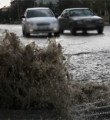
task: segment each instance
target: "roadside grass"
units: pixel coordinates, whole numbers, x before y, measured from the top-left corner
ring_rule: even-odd
[[[104,100],[108,102],[109,102],[110,98],[109,94],[110,92],[109,86],[108,83],[99,83],[95,82],[79,83],[75,83],[77,82],[73,83],[70,85],[72,89],[72,98],[73,96],[72,100],[72,104],[76,104],[79,105],[77,104],[81,105],[79,104],[91,103],[99,101],[103,101]]]
[[[62,46],[54,41],[49,41],[49,43],[47,47],[41,48],[37,46],[34,42],[25,46],[21,44],[19,38],[13,33],[9,33],[8,31],[4,31],[4,38],[0,43],[0,108],[3,109],[27,110],[41,110],[46,108],[51,110],[54,109],[57,115],[69,120],[71,119],[71,112],[69,108],[73,105],[78,104],[82,104],[86,102],[93,102],[95,101],[109,98],[109,96],[102,94],[98,94],[100,93],[109,91],[109,87],[108,86],[104,84],[88,83],[71,83],[70,78],[71,77],[68,72],[67,65],[67,60],[66,60],[62,50]]]

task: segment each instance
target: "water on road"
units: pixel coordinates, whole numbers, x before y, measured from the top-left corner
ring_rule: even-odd
[[[106,26],[104,30],[104,33],[100,35],[96,33],[98,32],[96,31],[90,31],[85,35],[84,35],[80,32],[79,32],[74,36],[70,34],[70,31],[65,31],[64,34],[63,34],[57,39],[57,43],[58,42],[63,46],[65,54],[73,54],[81,52],[92,52],[105,51],[109,51],[110,45],[110,33],[109,35],[110,30],[110,26]],[[23,44],[27,44],[31,42],[31,41],[35,41],[39,46],[43,46],[47,45],[47,37],[45,36],[33,36],[29,38],[27,38],[23,37],[22,32],[22,30],[21,25],[0,25],[0,35],[1,37],[1,32],[2,32],[6,29],[17,34],[20,38],[20,39]]]
[[[76,81],[108,81],[110,77],[110,55],[109,50],[110,52],[110,26],[106,26],[104,30],[104,33],[99,35],[97,32],[98,31],[90,31],[85,35],[84,35],[80,32],[79,32],[74,36],[70,34],[70,31],[66,31],[58,38],[57,39],[55,38],[57,42],[61,44],[63,48],[64,54],[68,55],[69,54],[71,56],[68,62],[69,62],[69,68],[71,74],[72,72],[72,79]],[[48,45],[47,38],[47,36],[32,36],[28,38],[23,37],[21,25],[0,25],[0,36],[2,36],[2,34],[1,33],[6,29],[10,31],[11,32],[13,32],[18,35],[22,43],[26,45],[27,44],[33,41],[35,41],[36,44],[41,47]],[[53,37],[52,39],[54,39]]]

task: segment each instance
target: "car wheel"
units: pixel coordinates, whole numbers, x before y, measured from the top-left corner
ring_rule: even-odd
[[[25,35],[25,31],[23,29],[22,33],[24,37]]]
[[[23,34],[23,36],[28,37],[30,37],[30,33],[27,33],[24,28],[22,32]]]
[[[63,34],[64,30],[61,28],[59,32],[62,34]]]
[[[30,33],[27,33],[25,30],[24,33],[25,38],[26,37],[30,37]]]
[[[30,37],[30,33],[25,32],[25,37]]]
[[[103,29],[101,28],[97,30],[98,32],[98,34],[102,34],[103,33]]]
[[[87,34],[87,30],[83,30],[83,34]]]
[[[48,37],[51,38],[52,37],[52,33],[48,33]]]
[[[54,35],[55,37],[59,37],[60,35],[60,33],[59,32],[55,32]]]
[[[72,27],[70,29],[72,35],[75,35],[76,34],[76,30]]]

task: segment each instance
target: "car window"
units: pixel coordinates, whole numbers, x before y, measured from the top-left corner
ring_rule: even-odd
[[[69,14],[71,17],[74,16],[93,16],[95,14],[89,9],[73,9],[75,10],[71,10],[70,9]]]
[[[63,17],[65,13],[65,10],[64,10],[61,15],[61,17]]]
[[[47,9],[38,9],[36,10],[28,10],[27,13],[27,18],[38,17],[54,17],[54,15],[51,10]]]
[[[64,11],[61,16],[66,18],[67,16],[67,11]]]
[[[84,10],[83,10],[85,15],[89,15],[93,16],[94,14],[90,9],[86,9]]]
[[[63,17],[67,17],[67,14],[65,13],[64,12]]]

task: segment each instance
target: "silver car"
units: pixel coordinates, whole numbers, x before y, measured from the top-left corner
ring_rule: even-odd
[[[30,8],[26,9],[24,16],[22,16],[22,29],[23,35],[27,37],[31,35],[31,34],[46,33],[50,35],[59,36],[59,25],[58,21],[55,16],[53,12],[48,8],[43,8],[39,7],[37,8]]]

